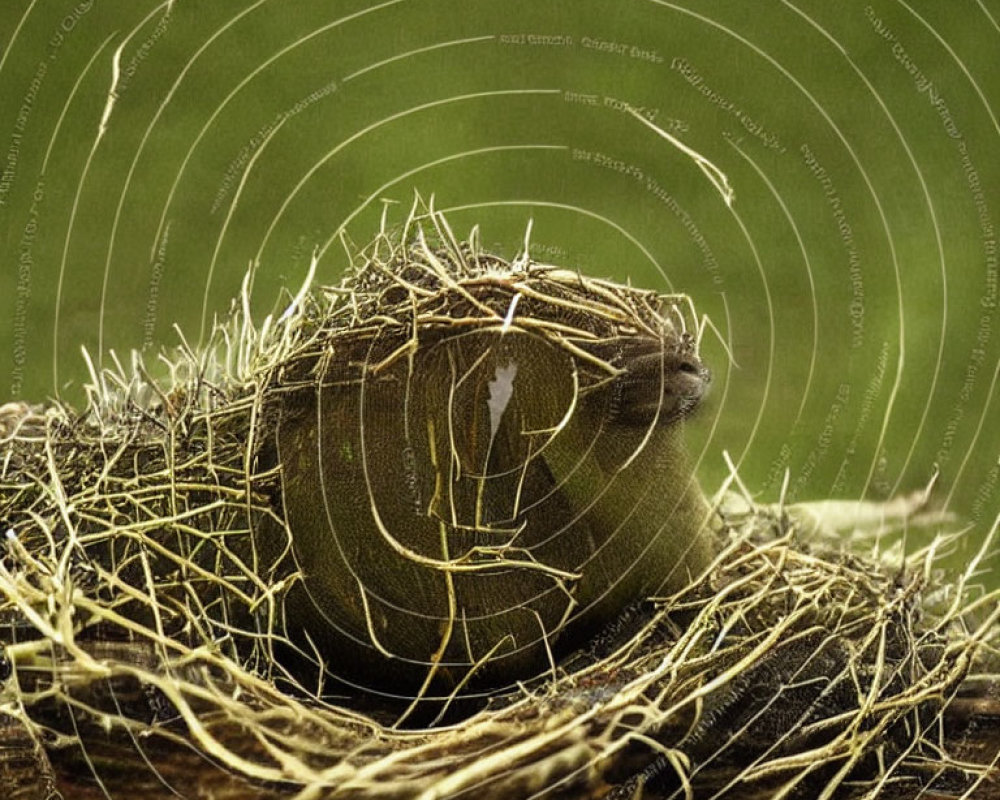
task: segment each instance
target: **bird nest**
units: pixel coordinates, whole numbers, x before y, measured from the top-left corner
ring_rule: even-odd
[[[526,253],[511,263],[481,252],[474,235],[459,243],[439,216],[413,217],[402,234],[380,234],[339,287],[304,290],[258,327],[249,318],[249,288],[205,349],[182,348],[165,360],[168,377],[154,379],[140,361],[93,372],[86,410],[12,403],[0,409],[0,518],[5,536],[0,568],[0,783],[12,798],[190,797],[237,798],[698,798],[989,797],[998,791],[997,688],[985,673],[997,640],[997,597],[974,584],[981,554],[962,574],[943,583],[936,562],[948,536],[896,563],[848,552],[836,542],[843,521],[827,506],[781,508],[758,506],[727,484],[704,509],[714,551],[679,574],[584,616],[577,593],[578,564],[542,560],[521,534],[426,552],[396,538],[385,545],[438,576],[450,636],[464,581],[525,572],[573,597],[535,647],[545,655],[541,667],[475,684],[486,657],[457,662],[443,642],[419,667],[427,676],[403,704],[375,680],[359,688],[347,659],[355,657],[346,639],[324,649],[312,628],[299,629],[311,572],[290,510],[289,457],[282,453],[282,424],[299,436],[324,392],[352,391],[374,374],[410,370],[422,345],[455,335],[528,333],[575,365],[571,409],[621,375],[622,341],[645,330],[662,344],[656,363],[692,364],[698,326],[684,297],[662,297],[530,262]],[[364,585],[342,603],[357,606],[368,649],[394,661],[388,634],[379,642],[379,615]],[[662,377],[649,431],[679,420],[696,398],[694,390],[669,393]],[[493,459],[499,426],[492,393],[469,428],[481,432]]]

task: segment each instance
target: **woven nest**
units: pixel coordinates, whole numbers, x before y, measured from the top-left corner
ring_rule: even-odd
[[[6,536],[0,567],[0,677],[0,784],[11,798],[173,797],[254,798],[732,798],[996,797],[999,696],[987,668],[997,643],[998,596],[976,588],[977,559],[962,575],[942,583],[935,563],[948,538],[897,562],[845,552],[836,506],[760,507],[727,484],[709,504],[685,477],[670,502],[671,532],[683,523],[710,543],[667,547],[659,580],[612,580],[611,589],[585,601],[587,565],[600,562],[600,548],[577,559],[530,539],[555,518],[497,511],[512,495],[530,509],[587,471],[578,465],[559,478],[556,436],[567,438],[573,413],[594,403],[635,431],[611,472],[622,475],[696,404],[704,376],[696,355],[697,326],[686,298],[659,296],[519,259],[509,263],[480,251],[474,234],[460,244],[440,217],[428,213],[364,249],[343,285],[300,292],[280,314],[255,327],[244,296],[204,350],[185,347],[165,360],[169,377],[154,380],[140,361],[94,373],[86,411],[12,403],[0,409],[0,516]],[[435,432],[396,448],[398,476],[371,456],[365,509],[372,508],[387,470],[410,514],[444,524],[422,479],[460,486],[469,460],[496,466],[450,494],[456,531],[473,514],[477,537],[426,547],[390,523],[379,546],[401,559],[401,583],[413,589],[412,626],[378,605],[385,594],[374,583],[388,556],[337,594],[338,566],[314,566],[301,493],[310,480],[358,480],[317,470],[302,444],[320,404],[341,424],[337,452],[368,445],[347,420],[383,420],[357,399],[328,404],[432,369],[421,353],[449,347],[456,335],[477,343],[462,374],[473,375],[499,341],[534,341],[552,364],[572,364],[568,399],[537,411],[551,423],[531,428],[526,410],[509,436],[496,412],[496,386],[508,361],[491,362],[465,430],[474,444],[451,443],[442,467],[411,451],[435,451]],[[656,407],[620,408],[635,386],[622,380],[637,340],[658,342]],[[478,583],[510,578],[509,603],[478,628],[469,613]],[[455,378],[412,394],[416,419],[434,418],[425,398],[459,405]],[[542,632],[526,640],[516,611],[527,606]],[[496,465],[505,458],[524,465],[513,479]],[[678,389],[663,363],[689,375]],[[343,612],[315,611],[322,601],[341,605]],[[317,615],[338,631],[323,636]],[[495,634],[509,624],[518,636]]]

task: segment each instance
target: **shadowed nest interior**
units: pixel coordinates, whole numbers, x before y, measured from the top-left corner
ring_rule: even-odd
[[[155,380],[139,360],[94,373],[86,410],[12,403],[0,410],[0,518],[5,536],[0,569],[0,677],[0,782],[14,798],[91,797],[343,798],[989,797],[998,790],[997,688],[986,671],[997,643],[997,594],[980,591],[974,579],[980,558],[943,585],[935,562],[949,536],[893,565],[834,545],[840,520],[821,504],[807,525],[801,507],[762,507],[724,486],[710,504],[697,489],[678,437],[708,378],[695,350],[697,326],[687,301],[584,277],[520,257],[511,262],[481,252],[475,233],[460,243],[439,215],[415,213],[400,233],[382,231],[339,286],[304,290],[258,327],[249,317],[249,285],[206,349],[182,348],[164,361],[169,376]]]

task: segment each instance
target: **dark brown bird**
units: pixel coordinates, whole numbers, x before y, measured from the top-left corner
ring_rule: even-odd
[[[365,287],[362,314],[318,337],[317,356],[280,375],[277,448],[284,475],[283,499],[303,584],[288,598],[288,620],[303,649],[314,648],[331,675],[370,691],[404,697],[418,691],[471,693],[506,686],[550,668],[552,658],[639,597],[677,590],[701,573],[712,560],[710,513],[683,452],[683,420],[699,404],[709,378],[684,327],[681,299],[583,278],[572,271],[470,256],[457,264],[449,254],[411,250],[387,271],[352,276],[352,286]]]

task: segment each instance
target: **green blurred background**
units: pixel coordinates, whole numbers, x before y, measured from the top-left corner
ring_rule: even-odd
[[[702,351],[715,372],[711,400],[690,434],[706,487],[717,486],[727,473],[722,451],[729,451],[747,485],[764,501],[776,499],[787,468],[790,499],[888,497],[920,488],[940,469],[935,502],[974,526],[957,562],[972,554],[1000,510],[996,225],[1000,222],[1000,3],[995,0],[875,0],[867,2],[748,0],[531,0],[257,0],[3,0],[0,4],[0,400],[57,396],[79,404],[87,374],[81,345],[99,361],[176,344],[175,323],[196,343],[236,294],[249,263],[259,264],[252,300],[261,318],[274,308],[281,286],[299,287],[317,251],[319,281],[335,282],[347,263],[339,234],[361,245],[373,236],[386,202],[391,220],[402,222],[417,191],[443,209],[459,234],[478,224],[485,244],[509,257],[519,250],[530,218],[533,256],[646,287],[688,292],[722,337],[706,334]],[[623,110],[626,103],[725,171],[737,197],[730,208],[690,158]]]

